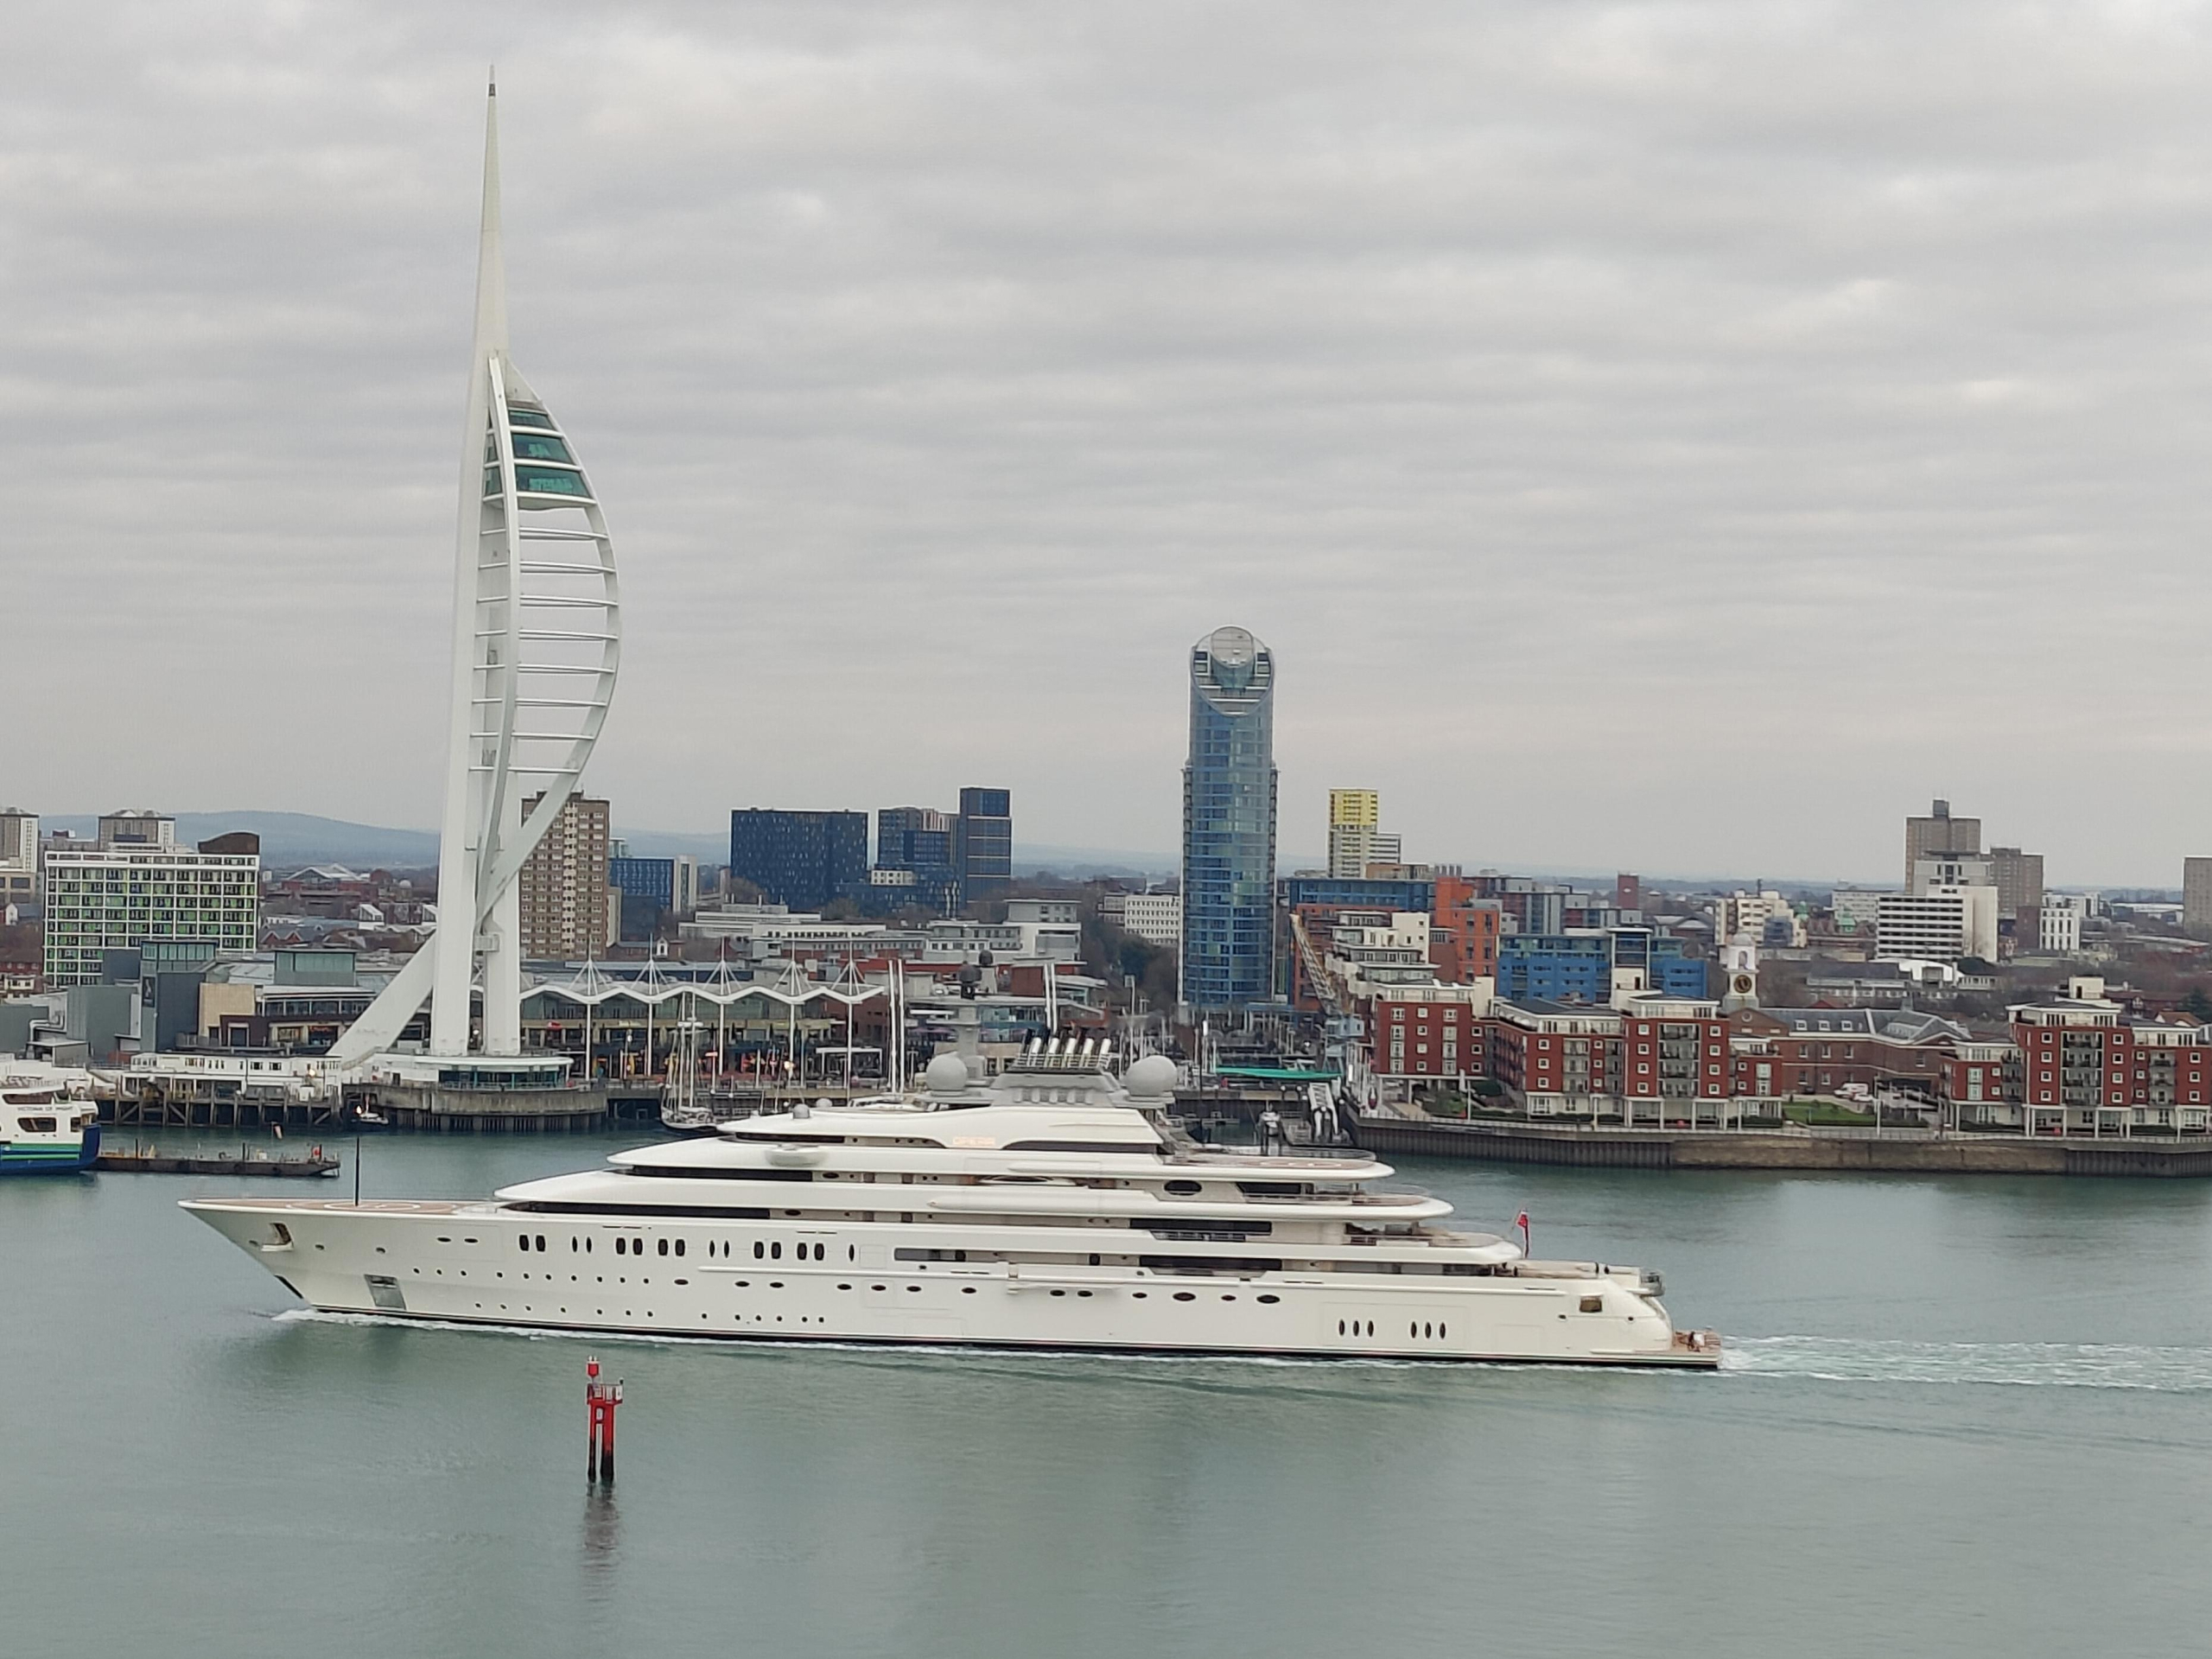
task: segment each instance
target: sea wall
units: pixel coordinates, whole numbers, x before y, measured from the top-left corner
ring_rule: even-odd
[[[1428,1122],[1377,1114],[1357,1119],[1357,1139],[1370,1150],[1482,1160],[1582,1166],[1897,1173],[2196,1177],[2212,1176],[2212,1144],[1970,1135],[1786,1134],[1729,1131],[1683,1132],[1571,1129],[1516,1124]]]

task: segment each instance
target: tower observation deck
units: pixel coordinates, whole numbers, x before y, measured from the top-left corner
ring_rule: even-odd
[[[496,88],[488,94],[479,271],[461,455],[448,739],[439,872],[439,919],[435,934],[331,1050],[338,1065],[353,1065],[391,1046],[429,998],[432,1055],[520,1054],[521,940],[518,880],[524,862],[577,788],[610,706],[620,653],[620,599],[613,545],[600,505],[570,437],[509,357],[500,206]],[[481,1034],[471,1050],[472,991],[481,961]],[[538,798],[526,818],[522,803]]]

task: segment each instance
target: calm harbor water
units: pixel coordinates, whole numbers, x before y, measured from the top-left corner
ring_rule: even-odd
[[[0,1182],[0,1381],[10,1403],[0,1500],[0,1649],[22,1655],[299,1656],[1026,1655],[2196,1654],[2212,1535],[2212,1184],[1535,1171],[1405,1161],[1401,1171],[1491,1227],[1528,1207],[1540,1251],[1662,1268],[1676,1318],[1728,1333],[1731,1368],[1710,1377],[1494,1368],[1130,1359],[623,1342],[396,1326],[303,1316],[263,1270],[174,1208],[178,1198],[238,1184],[128,1175]],[[586,1162],[621,1140],[370,1140],[365,1193],[458,1197]],[[628,1380],[618,1497],[596,1499],[583,1486],[582,1361],[591,1351]]]

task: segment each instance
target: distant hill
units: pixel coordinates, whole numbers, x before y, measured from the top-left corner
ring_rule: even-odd
[[[421,868],[436,864],[439,841],[435,832],[365,824],[303,813],[260,810],[177,814],[178,842],[191,844],[232,831],[248,831],[261,836],[264,866],[280,870],[311,864],[338,863],[354,868]],[[1180,864],[1175,855],[1116,849],[1023,843],[1016,846],[1013,862],[1018,875],[1045,868],[1069,877],[1173,875]],[[692,856],[702,865],[723,865],[729,855],[727,831],[626,830],[617,827],[631,854],[641,857]],[[58,815],[41,819],[44,828],[89,837],[98,830],[95,815]]]
[[[338,863],[358,868],[421,868],[436,864],[439,838],[435,832],[367,825],[306,814],[279,811],[242,810],[175,815],[177,841],[191,845],[228,832],[248,831],[261,837],[264,868],[282,870],[311,864]],[[86,838],[97,833],[97,816],[62,815],[41,819],[42,829],[63,830]]]

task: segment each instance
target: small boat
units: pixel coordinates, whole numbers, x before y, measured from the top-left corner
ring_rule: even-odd
[[[91,1101],[73,1097],[66,1083],[50,1078],[0,1077],[0,1174],[78,1173],[92,1169],[97,1160],[100,1135],[96,1108]]]

